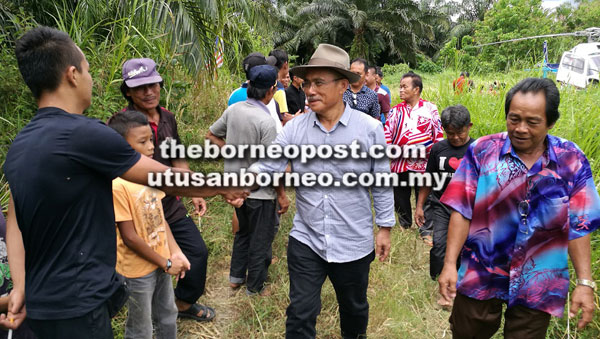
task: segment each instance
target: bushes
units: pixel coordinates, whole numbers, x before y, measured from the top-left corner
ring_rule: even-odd
[[[382,72],[383,72],[385,76],[400,75],[407,73],[410,69],[409,65],[405,64],[396,64],[392,65],[388,64],[384,64],[382,68]]]
[[[417,70],[418,70],[423,73],[431,73],[429,74],[441,73],[443,69],[426,56],[422,54],[418,54],[417,57]]]

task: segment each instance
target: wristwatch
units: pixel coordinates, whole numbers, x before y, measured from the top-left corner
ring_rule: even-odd
[[[576,285],[586,286],[592,288],[593,291],[596,291],[596,285],[595,281],[591,280],[583,279],[576,279]]]
[[[167,259],[167,262],[166,267],[164,271],[167,272],[168,272],[171,267],[172,267],[172,263],[170,259]]]

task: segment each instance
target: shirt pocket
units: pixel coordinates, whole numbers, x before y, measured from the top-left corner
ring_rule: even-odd
[[[568,219],[569,199],[566,197],[552,198],[541,197],[536,211],[534,211],[538,222],[534,225],[537,229],[550,231],[551,230],[558,230],[568,225]]]

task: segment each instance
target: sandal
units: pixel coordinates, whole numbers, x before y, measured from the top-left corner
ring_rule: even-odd
[[[214,309],[210,307],[201,304],[195,303],[190,306],[187,310],[178,312],[178,317],[183,318],[193,319],[197,321],[204,322],[211,321],[215,318],[216,314]],[[203,311],[201,316],[198,316],[199,311]]]

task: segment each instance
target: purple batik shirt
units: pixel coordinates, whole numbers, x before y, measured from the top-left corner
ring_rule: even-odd
[[[506,133],[481,137],[470,146],[440,201],[471,220],[468,236],[461,253],[461,265],[458,275],[457,288],[459,293],[480,300],[496,298],[507,301],[508,307],[520,305],[562,317],[569,284],[567,253],[568,241],[587,235],[600,226],[600,199],[594,184],[589,163],[582,151],[572,142],[550,135],[546,137],[547,150],[529,170],[515,152]]]

